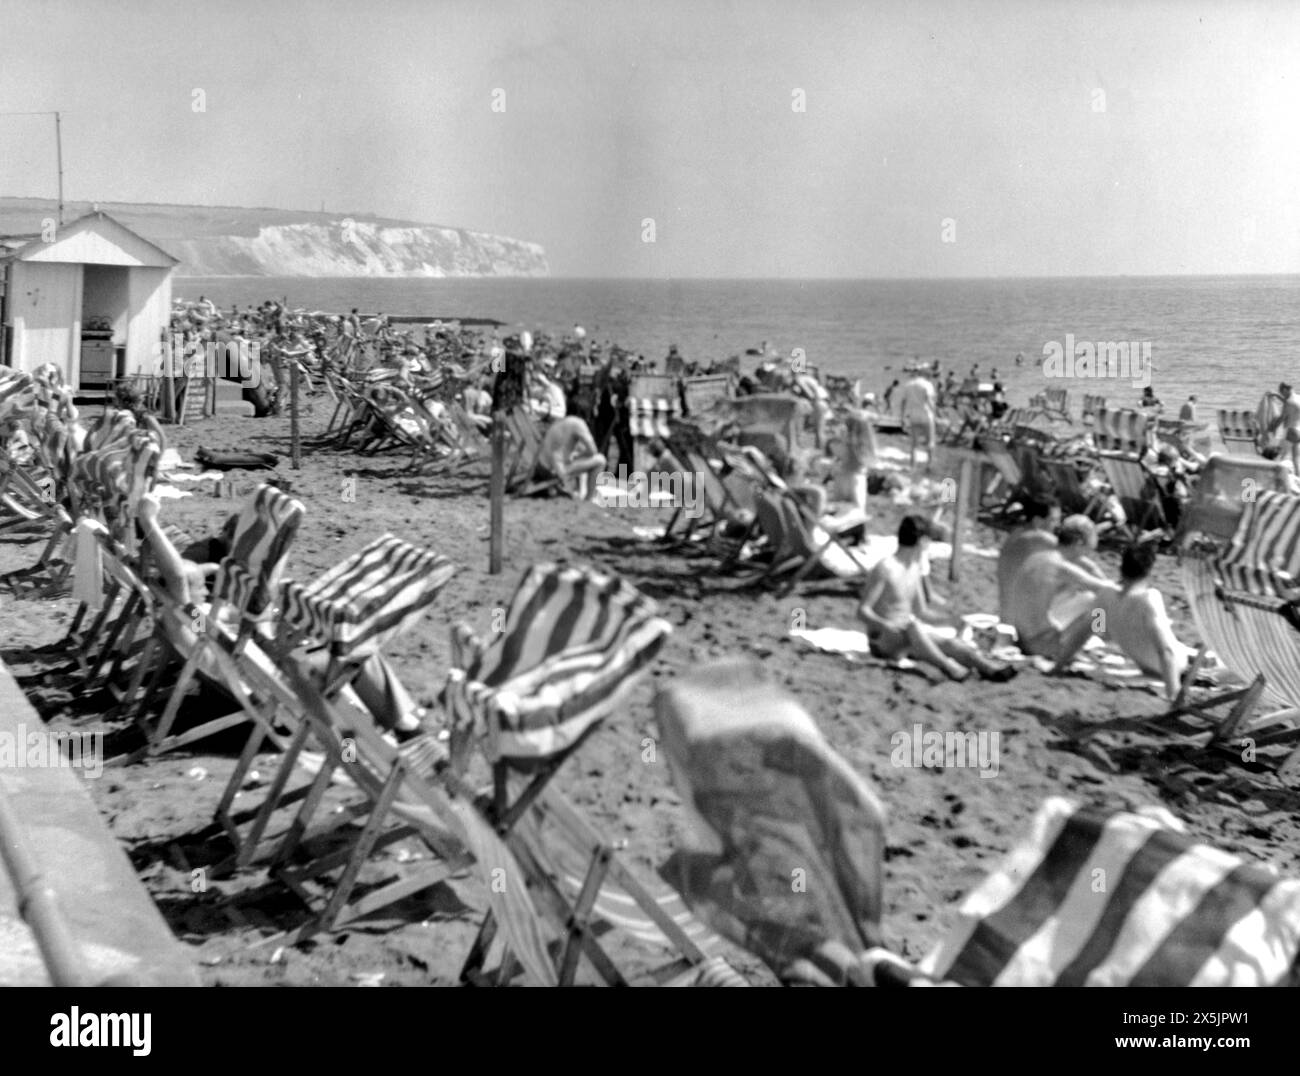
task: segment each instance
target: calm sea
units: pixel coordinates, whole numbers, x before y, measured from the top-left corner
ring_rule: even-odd
[[[477,279],[425,279],[181,278],[175,282],[174,293],[191,299],[203,294],[224,307],[286,296],[290,306],[321,310],[492,317],[514,326],[562,332],[583,324],[590,338],[615,341],[648,357],[661,358],[674,342],[689,359],[724,358],[765,342],[785,356],[797,348],[824,371],[863,379],[865,388],[881,390],[915,357],[966,373],[977,362],[985,376],[996,367],[1014,405],[1047,387],[1106,395],[1114,406],[1135,404],[1141,392],[1129,379],[1045,380],[1042,367],[1045,346],[1072,334],[1077,342],[1139,341],[1151,344],[1153,386],[1167,408],[1175,410],[1190,392],[1198,394],[1202,420],[1216,407],[1254,407],[1263,391],[1300,374],[1300,276],[892,281]]]

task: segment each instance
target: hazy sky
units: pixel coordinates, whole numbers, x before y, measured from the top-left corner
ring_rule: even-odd
[[[738,2],[404,0],[297,3],[278,0],[1,0],[0,111],[61,108],[68,199],[203,203],[366,212],[494,232],[542,242],[556,274],[584,276],[938,276],[1300,272],[1300,2],[1102,2]],[[52,120],[0,116],[0,194],[55,195]],[[654,218],[655,243],[643,242],[643,219]],[[495,89],[505,90],[505,112],[492,111]]]

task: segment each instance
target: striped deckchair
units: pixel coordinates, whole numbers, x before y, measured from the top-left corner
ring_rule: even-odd
[[[183,746],[259,716],[244,690],[240,689],[240,660],[253,637],[266,630],[274,615],[273,603],[289,549],[305,510],[303,504],[269,485],[260,485],[238,515],[230,553],[221,561],[206,604],[182,606],[158,591],[154,634],[123,702],[148,736],[147,754],[156,754]],[[240,708],[237,712],[209,719],[177,735],[171,732],[182,702],[200,670],[229,687]],[[146,670],[163,643],[184,660],[157,725],[150,728],[145,707],[158,691],[166,663],[160,660],[154,666],[154,679],[139,702],[134,701]]]
[[[968,986],[1262,986],[1288,983],[1300,945],[1300,881],[1286,880],[1259,865],[1194,841],[1164,809],[1141,814],[1084,807],[1054,796],[1039,807],[1029,836],[960,905],[952,932],[920,964],[926,974]]]
[[[752,486],[742,478],[731,474],[717,439],[690,421],[675,421],[670,424],[670,435],[664,442],[673,467],[693,474],[704,495],[705,516],[701,520],[688,521],[683,537],[688,540],[703,528],[713,532],[725,524],[747,528],[753,521],[754,498]],[[665,530],[664,541],[675,541],[674,529],[684,510],[678,508]]]
[[[1086,425],[1092,425],[1095,421],[1097,412],[1107,409],[1107,398],[1101,395],[1093,394],[1084,394],[1081,415],[1081,421]]]
[[[1133,539],[1141,540],[1149,529],[1164,530],[1168,525],[1155,483],[1143,460],[1148,448],[1148,416],[1136,410],[1100,410],[1097,414],[1093,437],[1103,469],[1124,510]]]
[[[88,489],[82,507],[93,505],[97,511],[94,517],[83,516],[78,522],[91,518],[104,525],[95,531],[99,568],[89,580],[78,580],[73,590],[80,601],[64,643],[72,649],[89,685],[95,681],[102,665],[121,644],[129,648],[148,606],[141,601],[144,590],[135,522],[140,500],[153,488],[162,448],[148,431],[134,430],[125,444],[115,444],[81,454],[74,465],[74,477]],[[115,617],[112,612],[119,596],[124,602]],[[86,615],[97,613],[88,626],[83,628]],[[107,629],[102,649],[95,646]]]
[[[988,496],[997,496],[997,500],[987,506],[1005,517],[1029,492],[1027,475],[1006,440],[995,433],[981,437],[979,444],[990,465],[994,468],[1001,482],[995,485],[992,481],[987,488],[981,491],[981,498],[986,504]]]
[[[552,917],[551,928],[563,946],[557,972],[560,984],[572,984],[583,955],[606,982],[622,983],[624,979],[587,924],[610,867],[612,846],[591,847],[580,898],[574,903],[567,897],[516,824],[536,803],[561,765],[626,697],[639,675],[659,651],[671,630],[652,602],[625,581],[587,569],[538,564],[528,571],[510,602],[501,631],[485,646],[462,624],[453,631],[453,667],[442,697],[452,720],[451,762],[454,773],[464,772],[472,745],[477,745],[491,766],[494,783],[489,801],[480,801],[487,817],[519,859]],[[479,974],[498,926],[490,914],[463,970],[466,978]],[[658,924],[688,958],[695,950],[687,937],[674,937],[675,927],[668,918]]]
[[[838,534],[818,521],[809,507],[790,491],[766,490],[758,495],[756,507],[756,529],[767,538],[772,550],[772,561],[758,577],[761,582],[780,580],[779,593],[788,593],[808,578],[831,578],[851,583],[860,582],[875,563],[842,542]]]
[[[660,871],[698,916],[725,937],[761,958],[782,981],[817,982],[821,953],[834,945],[855,954],[881,944],[886,813],[874,791],[831,749],[807,712],[752,659],[728,659],[677,677],[656,696],[656,719],[673,778],[684,802],[696,841],[708,851],[677,850]],[[800,873],[794,886],[791,871],[796,865]]]
[[[296,943],[325,929],[336,929],[444,879],[472,873],[483,883],[492,922],[500,925],[505,943],[531,984],[556,985],[557,978],[541,927],[542,919],[529,892],[525,871],[485,816],[474,807],[472,794],[460,783],[446,780],[438,773],[442,760],[429,754],[429,738],[413,740],[419,751],[393,745],[371,722],[340,712],[337,699],[327,698],[321,685],[292,660],[282,664],[315,744],[325,751],[326,763],[301,809],[305,814],[315,810],[314,800],[331,774],[340,772],[364,797],[365,823],[355,841],[338,853],[316,859],[309,875],[288,866],[301,834],[295,825],[271,864],[272,873],[317,912],[308,923],[288,934],[264,938],[260,944]],[[435,862],[351,901],[360,868],[370,854],[412,834],[434,853]],[[334,867],[343,868],[342,876],[323,904],[305,883]]]
[[[679,411],[675,398],[661,397],[639,397],[629,396],[626,402],[628,426],[632,437],[634,459],[629,464],[629,470],[649,470],[649,445],[653,439],[666,440],[671,434],[670,421]]]
[[[1218,409],[1217,414],[1217,421],[1220,434],[1227,452],[1232,455],[1254,454],[1258,452],[1259,438],[1259,429],[1254,411],[1223,409]]]
[[[521,496],[530,496],[560,488],[559,479],[549,475],[539,475],[538,464],[543,436],[527,406],[519,406],[502,416],[510,445],[510,457],[507,464],[505,485],[508,492]]]
[[[329,657],[322,681],[323,696],[333,701],[358,674],[364,663],[379,654],[385,644],[404,632],[427,611],[457,569],[446,557],[385,534],[308,584],[290,581],[283,583],[278,637],[271,649],[281,663],[297,660],[292,651],[303,643],[320,645]],[[263,722],[257,722],[217,807],[216,818],[236,846],[235,866],[242,866],[253,858],[274,810],[300,796],[285,796],[283,792],[310,734],[307,721],[288,715],[295,727],[293,737],[246,836],[229,810],[248,770],[271,731]],[[304,809],[295,823],[293,834],[281,850],[286,857],[292,853],[311,819],[311,809]],[[330,777],[329,768],[321,768],[312,806],[318,801]]]
[[[1174,703],[1172,714],[1190,713],[1213,720],[1213,708],[1232,702],[1232,710],[1215,725],[1214,739],[1224,744],[1248,736],[1256,747],[1297,739],[1300,732],[1292,723],[1300,714],[1300,637],[1292,608],[1300,592],[1300,496],[1264,490],[1243,505],[1235,534],[1223,551],[1191,549],[1182,559],[1183,585],[1201,638],[1234,673],[1246,680],[1250,687],[1197,701],[1189,697],[1189,687],[1204,657],[1205,645],[1200,650]],[[1222,516],[1213,512],[1195,515],[1190,528],[1201,533],[1221,524]],[[1282,708],[1250,722],[1247,718],[1260,699]],[[1281,764],[1280,770],[1285,776],[1300,769],[1300,751],[1293,751]]]

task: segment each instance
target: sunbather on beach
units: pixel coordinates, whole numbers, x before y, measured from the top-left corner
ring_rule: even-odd
[[[943,637],[933,629],[937,625],[952,622],[952,618],[934,611],[927,600],[924,573],[925,552],[930,539],[940,533],[930,521],[919,515],[907,515],[899,525],[897,552],[879,562],[870,571],[864,584],[858,615],[865,624],[871,652],[874,656],[893,662],[907,656],[934,665],[955,681],[965,680],[972,669],[985,679],[1003,682],[1015,676],[1016,670],[988,659],[973,647],[957,638]]]
[[[1016,629],[1019,648],[1026,654],[1043,656],[1059,662],[1066,662],[1083,647],[1096,626],[1095,608],[1101,594],[1118,595],[1120,589],[1107,579],[1090,557],[1096,546],[1096,528],[1086,516],[1072,515],[1061,524],[1057,546],[1044,548],[1029,555],[1009,582],[1008,603],[1001,616]],[[1058,627],[1051,614],[1062,601],[1077,595],[1084,599],[1083,607],[1068,624]]]
[[[1060,514],[1059,506],[1052,496],[1034,497],[1024,498],[1022,505],[1025,515],[1025,523],[1005,540],[999,555],[997,574],[999,602],[999,615],[1003,622],[1009,622],[1012,605],[1011,589],[1012,581],[1029,557],[1038,552],[1056,547],[1057,539],[1054,533]]]
[[[538,470],[559,480],[567,492],[578,496],[579,490],[575,480],[584,474],[588,475],[586,496],[590,501],[596,497],[596,477],[606,466],[606,457],[598,451],[595,441],[586,423],[575,416],[567,416],[553,423],[544,435],[539,451],[537,464]]]
[[[178,603],[199,605],[208,599],[208,578],[215,575],[220,561],[228,553],[235,534],[237,514],[229,516],[218,534],[187,547],[184,555],[178,551],[159,523],[161,500],[151,491],[142,497],[137,516],[143,535],[155,557],[167,593]],[[374,654],[364,663],[350,687],[380,727],[391,732],[399,742],[409,740],[424,731],[420,721],[423,711],[409,694],[394,671],[381,654]],[[301,659],[304,669],[319,680],[323,679],[330,657],[324,648],[296,650]],[[223,611],[233,612],[230,606],[222,606]]]
[[[1183,675],[1194,651],[1176,638],[1161,593],[1149,584],[1149,575],[1156,562],[1156,549],[1149,543],[1130,546],[1123,551],[1121,562],[1121,586],[1116,590],[1098,594],[1098,607],[1104,611],[1104,636],[1115,644],[1147,675],[1159,678],[1164,685],[1167,698],[1173,699],[1178,693]],[[1068,664],[1068,654],[1058,664],[1058,669]]]

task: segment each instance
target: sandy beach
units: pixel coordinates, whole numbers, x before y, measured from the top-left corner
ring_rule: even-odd
[[[680,842],[685,820],[665,764],[643,762],[642,741],[655,735],[652,694],[679,673],[729,654],[752,654],[805,706],[835,749],[880,792],[889,812],[885,881],[887,945],[905,957],[919,959],[949,927],[956,903],[1015,842],[1044,798],[1059,794],[1113,808],[1165,804],[1207,843],[1275,865],[1285,875],[1300,868],[1297,798],[1270,778],[1225,781],[1206,791],[1219,766],[1202,751],[1172,738],[1108,732],[1081,746],[1074,735],[1087,723],[1162,712],[1167,704],[1152,691],[1078,675],[1052,677],[1028,667],[1011,683],[950,683],[919,670],[900,671],[808,649],[788,636],[801,616],[808,627],[855,627],[852,590],[815,584],[785,598],[736,585],[709,556],[644,540],[632,529],[663,525],[667,514],[658,510],[606,509],[561,498],[506,500],[506,570],[487,575],[487,468],[472,467],[452,476],[419,477],[404,472],[405,457],[323,449],[304,451],[301,471],[288,467],[288,418],[220,418],[168,429],[169,442],[188,460],[199,447],[277,452],[283,459],[275,473],[308,508],[289,563],[291,576],[309,579],[386,531],[449,555],[461,568],[427,617],[387,650],[406,685],[432,711],[449,665],[449,628],[460,620],[482,631],[531,563],[566,560],[617,572],[658,601],[674,632],[632,699],[561,770],[559,784],[608,836],[626,840],[625,856],[634,869],[651,876]],[[457,880],[406,900],[377,918],[293,948],[264,940],[306,920],[302,904],[256,869],[208,880],[203,872],[228,852],[224,840],[203,837],[244,737],[231,735],[121,768],[88,782],[95,802],[177,937],[190,947],[208,985],[453,984],[486,905],[475,881]],[[5,597],[0,606],[1,655],[51,727],[105,732],[107,753],[140,743],[136,729],[105,724],[109,696],[82,697],[62,655],[40,650],[62,638],[75,607],[71,599],[31,601]],[[920,724],[927,730],[997,732],[1000,744],[997,772],[893,766],[891,736]],[[934,563],[939,587],[963,613],[996,612],[994,561],[976,553],[965,557],[960,583],[947,582],[947,561]],[[162,517],[198,536],[213,531],[238,502],[209,494],[166,500]],[[1173,557],[1162,557],[1156,575],[1181,639],[1196,642]],[[424,850],[404,842],[370,861],[362,882],[387,876]],[[0,542],[0,572],[26,566],[36,558],[41,542],[10,537]],[[870,533],[892,535],[904,509],[873,496]],[[631,943],[615,951],[628,969],[650,971],[666,954]],[[980,523],[967,538],[974,550],[995,551],[1002,535]],[[753,957],[733,951],[732,962],[756,982],[775,981]],[[258,758],[247,801],[277,765],[273,754]],[[230,472],[236,497],[270,472]],[[303,422],[308,435],[328,417],[319,400]],[[344,480],[355,478],[355,502],[343,498]],[[1103,551],[1102,563],[1114,573],[1116,555]]]

